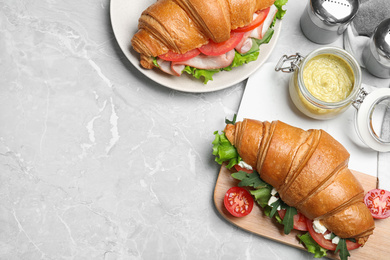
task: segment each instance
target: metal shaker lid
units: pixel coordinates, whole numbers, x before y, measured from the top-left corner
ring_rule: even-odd
[[[325,23],[329,25],[336,25],[345,24],[352,20],[355,16],[359,8],[360,2],[359,0],[311,0],[311,4],[313,12],[315,13],[317,17]]]
[[[379,55],[385,58],[390,60],[390,18],[388,18],[380,23],[376,28],[374,32],[373,39],[377,51]]]

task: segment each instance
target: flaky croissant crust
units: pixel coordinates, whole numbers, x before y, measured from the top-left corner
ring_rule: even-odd
[[[134,50],[140,53],[141,65],[146,68],[153,68],[152,58],[166,53],[170,50],[174,52],[182,54],[208,43],[209,39],[215,42],[222,42],[229,39],[231,30],[247,25],[252,21],[254,12],[267,8],[273,4],[275,0],[159,0],[144,11],[139,19],[138,31],[132,38],[131,43]]]
[[[294,207],[308,218],[313,219],[319,219],[326,228],[342,238],[355,238],[362,246],[375,229],[375,224],[370,212],[363,201],[364,191],[361,185],[348,168],[349,153],[343,146],[323,130],[310,130],[306,131],[289,125],[279,121],[263,122],[244,118],[243,122],[238,122],[234,125],[227,125],[224,132],[229,141],[233,144],[244,161],[256,169],[262,179],[274,187],[278,192],[282,200],[289,205]]]

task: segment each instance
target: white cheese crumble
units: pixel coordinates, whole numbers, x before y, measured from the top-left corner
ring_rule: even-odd
[[[237,164],[241,167],[249,170],[253,170],[253,169],[250,165],[243,161],[241,161]]]
[[[332,243],[334,244],[338,244],[340,239],[338,236],[336,236],[332,239]]]
[[[272,207],[272,203],[273,203],[279,200],[280,199],[274,196],[271,196],[268,202],[268,205]],[[278,206],[277,210],[281,210],[281,208],[282,207]]]
[[[331,234],[333,233],[329,233],[325,235],[324,234],[324,238],[328,240],[331,240]]]
[[[273,187],[271,191],[271,195],[273,195],[273,196],[277,194],[278,193],[276,189],[274,188]]]
[[[327,230],[325,226],[321,224],[319,220],[314,220],[313,223],[313,229],[318,233],[324,234]]]
[[[321,224],[319,220],[314,220],[313,223],[313,229],[318,233],[324,234],[327,230],[325,226]],[[323,235],[325,236],[323,237],[328,240],[332,240],[332,243],[334,244],[338,244],[340,239],[338,236],[336,236],[332,239],[332,233],[331,233]]]

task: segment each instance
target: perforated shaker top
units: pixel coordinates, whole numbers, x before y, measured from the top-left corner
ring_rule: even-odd
[[[355,16],[359,8],[360,3],[359,0],[311,0],[311,6],[313,11],[319,19],[326,23],[330,25],[334,25],[345,24],[352,20]]]

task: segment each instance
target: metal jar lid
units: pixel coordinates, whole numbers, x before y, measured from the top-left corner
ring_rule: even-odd
[[[360,0],[310,0],[300,20],[302,31],[308,39],[316,43],[323,44],[327,44],[334,41],[344,32],[348,25],[357,14],[360,4]]]
[[[369,42],[363,51],[363,61],[368,71],[372,74],[378,77],[383,78],[390,78],[390,17],[381,22],[376,28]]]
[[[382,152],[390,152],[390,88],[380,88],[374,90],[370,93],[365,92],[363,88],[361,93],[360,98],[355,101],[354,105],[356,109],[356,114],[355,123],[358,135],[365,144],[374,150]]]

